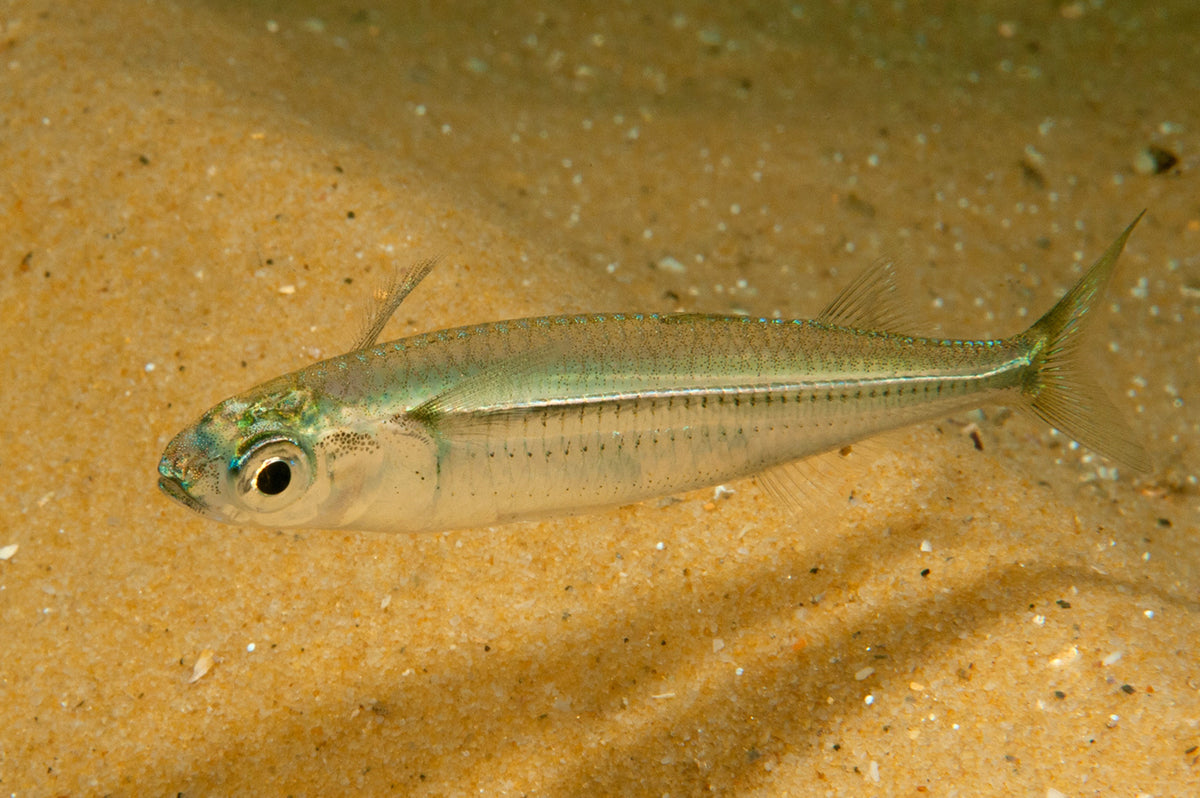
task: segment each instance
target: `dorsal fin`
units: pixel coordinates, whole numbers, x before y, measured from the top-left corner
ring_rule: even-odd
[[[863,272],[840,292],[821,312],[816,318],[818,322],[855,329],[899,333],[910,332],[902,328],[910,325],[909,313],[897,296],[893,263],[889,260],[879,260]]]
[[[358,351],[374,344],[396,310],[407,296],[432,270],[438,262],[437,257],[416,262],[402,272],[396,271],[387,285],[376,290],[373,295],[375,306],[368,316],[365,324],[350,351]]]

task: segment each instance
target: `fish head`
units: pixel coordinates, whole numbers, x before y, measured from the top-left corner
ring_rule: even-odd
[[[319,431],[325,428],[322,405],[311,389],[297,383],[278,380],[222,402],[176,436],[165,448],[159,464],[159,487],[167,495],[208,518],[231,523],[283,527],[311,525],[328,511],[329,479],[327,458],[319,450]]]

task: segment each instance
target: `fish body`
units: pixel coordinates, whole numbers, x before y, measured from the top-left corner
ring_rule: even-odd
[[[1145,468],[1142,449],[1077,361],[1078,336],[1134,225],[1130,226],[1070,292],[1029,330],[1004,340],[973,341],[927,338],[871,327],[893,327],[890,268],[877,268],[852,285],[814,320],[779,320],[693,314],[584,314],[521,319],[454,328],[376,344],[379,319],[362,348],[285,375],[217,405],[169,444],[160,463],[160,488],[208,517],[237,524],[414,532],[486,525],[623,504],[737,479],[843,446],[874,434],[997,401],[1027,407],[1084,444],[1125,464]]]

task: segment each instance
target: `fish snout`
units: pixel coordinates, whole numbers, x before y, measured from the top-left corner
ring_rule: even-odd
[[[168,445],[161,456],[158,468],[159,475],[158,486],[163,493],[198,513],[208,515],[209,511],[205,504],[199,499],[195,492],[198,485],[204,482],[204,478],[211,466],[209,460],[199,448],[197,437],[194,430],[186,430],[174,438]]]

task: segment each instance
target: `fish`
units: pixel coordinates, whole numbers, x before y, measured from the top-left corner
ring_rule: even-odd
[[[416,264],[384,290],[377,310],[351,351],[284,375],[221,402],[168,443],[159,462],[159,486],[166,495],[208,518],[242,526],[420,532],[479,527],[618,506],[787,469],[883,432],[998,403],[1025,409],[1096,453],[1138,471],[1149,470],[1149,456],[1082,359],[1084,334],[1125,245],[1144,210],[1052,308],[1026,330],[1005,339],[965,341],[904,333],[904,312],[895,299],[895,271],[886,260],[868,269],[810,321],[692,313],[583,313],[514,319],[433,331],[378,344],[377,339],[397,307],[433,268],[433,260]]]

